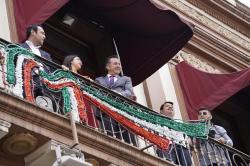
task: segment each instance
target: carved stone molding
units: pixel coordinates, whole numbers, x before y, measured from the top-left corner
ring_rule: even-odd
[[[36,137],[29,133],[16,133],[9,137],[3,142],[2,147],[3,151],[8,154],[13,155],[19,156],[27,154],[34,150],[36,148],[38,144],[38,140]]]
[[[250,39],[245,36],[242,34],[236,31],[230,27],[216,19],[210,16],[203,11],[199,9],[198,9],[191,4],[189,3],[185,0],[159,0],[162,2],[176,9],[180,12],[185,14],[187,16],[201,24],[204,25],[212,30],[217,33],[221,35],[229,40],[234,43],[243,48],[247,49],[249,52],[250,48]]]
[[[249,7],[242,3],[238,0],[236,2],[236,7],[242,12],[249,16],[250,19],[250,9],[249,11],[250,8],[250,7]]]
[[[8,122],[4,120],[0,119],[0,127],[9,128],[11,127],[11,124]]]
[[[202,10],[211,16],[222,22],[227,25],[231,27],[235,30],[240,32],[249,37],[250,35],[249,27],[250,23],[250,17],[249,13],[245,13],[243,9],[237,7],[236,3],[235,1],[235,5],[232,5],[231,3],[224,0],[215,0],[217,1],[209,0],[205,1],[201,0],[187,0],[188,2]]]
[[[213,66],[207,63],[207,62],[200,59],[194,56],[183,51],[180,51],[177,56],[174,57],[174,59],[178,59],[176,60],[180,61],[180,58],[181,58],[189,64],[195,68],[196,68],[205,72],[214,73],[218,74],[222,73],[222,72]],[[180,57],[178,57],[179,55]]]
[[[0,119],[0,139],[6,135],[9,131],[10,126],[11,128],[11,123],[8,122],[4,120]]]

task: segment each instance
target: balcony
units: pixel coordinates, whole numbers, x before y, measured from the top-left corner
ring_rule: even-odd
[[[222,144],[211,138],[207,139],[208,129],[209,123],[197,122],[184,122],[171,120],[135,102],[105,88],[79,75],[74,74],[68,71],[61,70],[59,65],[53,63],[34,55],[30,52],[17,46],[1,40],[1,55],[5,57],[1,69],[0,118],[0,164],[15,166],[26,165],[30,166],[39,165],[47,165],[60,164],[62,157],[69,156],[77,162],[81,161],[83,165],[99,165],[103,166],[110,165],[143,165],[147,166],[173,165],[177,164],[184,165],[199,165],[203,162],[207,165],[214,160],[218,163],[233,165],[237,165],[242,164],[249,165],[250,161],[249,156],[230,147]],[[42,90],[42,94],[39,98],[34,96],[35,86],[40,86]],[[39,75],[42,79],[36,81]],[[36,72],[36,68],[40,68],[39,72]],[[45,71],[51,71],[50,75]]]

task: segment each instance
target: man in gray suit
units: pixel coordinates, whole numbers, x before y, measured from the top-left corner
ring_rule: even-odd
[[[106,63],[107,75],[103,77],[97,77],[95,81],[99,84],[116,92],[128,98],[134,97],[133,96],[133,90],[132,83],[130,77],[124,76],[119,76],[119,75],[121,72],[121,66],[120,61],[117,57],[113,56],[111,56],[107,58]]]
[[[228,165],[228,157],[224,150],[218,146],[215,145],[217,144],[209,143],[208,141],[204,140],[205,141],[201,141],[201,152],[199,155],[200,166],[215,165]],[[221,126],[211,124],[209,131],[209,137],[210,137],[222,144],[224,144],[228,146],[233,146],[233,143],[231,139],[228,135],[226,130]],[[204,121],[211,120],[212,118],[212,116],[210,112],[207,108],[201,108],[199,111],[199,120]],[[203,155],[201,154],[202,152],[203,154]]]
[[[115,56],[111,56],[106,58],[106,65],[107,75],[105,76],[96,78],[95,81],[96,82],[101,85],[115,92],[128,98],[132,98],[134,96],[133,91],[132,83],[130,77],[124,76],[120,76],[121,70],[121,64],[119,59]],[[97,118],[98,119],[103,121],[104,126],[102,126],[107,132],[108,135],[114,136],[117,138],[122,139],[126,142],[135,144],[135,139],[134,135],[130,133],[116,122],[110,118],[110,117],[105,114],[100,112],[100,110],[96,110],[96,114]]]

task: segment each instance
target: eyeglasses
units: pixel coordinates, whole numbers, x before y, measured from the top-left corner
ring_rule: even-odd
[[[200,110],[199,115],[208,115],[208,112],[206,111],[201,111]]]

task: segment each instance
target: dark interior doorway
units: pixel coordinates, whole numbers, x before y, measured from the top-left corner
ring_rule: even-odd
[[[101,25],[88,19],[78,11],[82,10],[77,5],[76,1],[71,1],[68,3],[47,20],[43,25],[46,33],[46,40],[44,44],[44,49],[50,53],[54,62],[62,64],[63,60],[66,55],[72,54],[76,54],[80,56],[83,62],[83,67],[79,74],[90,76],[92,79],[105,73],[105,65],[104,67],[106,57],[114,54],[113,41],[111,35],[105,30],[104,26]]]
[[[219,106],[212,112],[213,116],[213,123],[223,126],[227,131],[229,136],[231,137],[234,143],[234,148],[238,149],[243,152],[247,154],[250,154],[250,122],[250,86],[248,86],[240,91],[236,94],[227,100]]]

